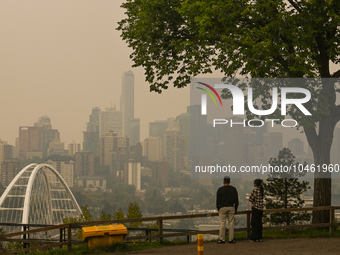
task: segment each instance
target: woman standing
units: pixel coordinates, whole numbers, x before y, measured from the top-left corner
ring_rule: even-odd
[[[254,181],[254,187],[255,187],[250,196],[249,199],[252,205],[252,216],[251,220],[252,232],[251,237],[249,241],[252,242],[261,242],[262,240],[262,224],[263,210],[264,206],[263,201],[264,194],[263,193],[262,180],[258,179],[257,179],[255,180]]]

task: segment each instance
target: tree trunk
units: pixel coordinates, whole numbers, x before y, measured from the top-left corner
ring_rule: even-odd
[[[321,169],[321,173],[316,172],[314,182],[314,197],[313,206],[316,207],[327,206],[331,206],[331,175],[329,172],[323,173]],[[317,153],[314,153],[314,158],[315,166],[321,165],[320,166],[322,170],[322,165],[326,163],[327,167],[330,163],[330,150],[323,150],[320,148]],[[313,211],[313,216],[312,218],[313,224],[322,223],[329,223],[330,215],[329,211]]]
[[[313,206],[316,207],[327,206],[331,206],[331,173],[327,171],[325,174],[322,170],[322,166],[326,165],[328,170],[330,162],[330,152],[333,139],[333,135],[335,126],[338,118],[334,112],[335,111],[331,111],[331,114],[322,118],[319,122],[319,133],[318,135],[315,128],[304,128],[308,142],[313,152],[314,158],[315,169],[316,169],[314,177],[314,197]],[[329,223],[330,217],[329,211],[313,211],[313,215],[312,220],[313,224],[322,223]],[[320,173],[318,170],[318,166],[320,166]]]
[[[331,147],[333,139],[334,126],[330,125],[326,126],[326,122],[324,119],[324,123],[319,125],[319,133],[316,144],[313,149],[314,159],[314,163],[316,167],[320,165],[320,172],[315,170],[314,178],[314,200],[313,205],[314,207],[327,206],[331,206],[332,190],[332,176],[330,172],[322,172],[322,166],[325,165],[328,167],[330,163],[330,155]],[[313,224],[322,223],[329,223],[329,211],[313,211]]]

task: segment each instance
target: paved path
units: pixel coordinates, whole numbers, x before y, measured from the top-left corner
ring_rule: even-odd
[[[280,255],[282,254],[287,255],[291,254],[308,255],[318,255],[333,254],[340,255],[340,237],[332,237],[330,238],[302,238],[280,239],[267,239],[260,243],[251,243],[246,240],[240,240],[235,244],[218,244],[215,242],[208,242],[204,244],[204,255],[218,255],[222,254],[243,255],[259,255],[263,254],[267,255]],[[180,245],[165,247],[158,249],[154,249],[139,251],[120,253],[126,255],[130,254],[147,255],[186,255],[197,254],[197,244],[183,244],[185,245]]]

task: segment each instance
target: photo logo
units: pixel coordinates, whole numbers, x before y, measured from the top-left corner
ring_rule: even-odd
[[[206,115],[207,113],[207,96],[206,94],[202,94],[201,99],[202,108],[201,113],[202,115]],[[214,92],[217,97],[218,98],[221,105],[223,107],[221,99],[216,90],[211,86],[207,84],[201,82],[197,82],[197,83],[207,87],[208,88],[213,92]],[[216,105],[217,105],[216,101],[214,97],[211,93],[211,92],[206,89],[199,87],[196,88],[202,90],[208,94],[210,95],[210,96],[213,100],[215,104]]]
[[[302,104],[308,102],[311,98],[311,93],[307,89],[295,87],[282,87],[281,90],[281,115],[286,115],[286,111],[287,105],[295,105],[303,114],[308,116],[312,115]],[[228,89],[231,93],[233,98],[233,115],[244,115],[245,113],[244,106],[245,98],[242,90],[235,85],[225,84],[215,84],[213,89],[211,86],[200,82],[196,82],[211,89],[218,97],[222,107],[222,103],[220,97],[214,88]],[[277,109],[278,103],[278,88],[274,87],[273,89],[272,100],[273,100],[271,108],[266,110],[259,110],[254,108],[253,103],[253,90],[250,86],[247,91],[248,99],[248,108],[253,114],[263,116],[272,114]],[[201,114],[206,116],[207,112],[207,107],[206,94],[202,94],[201,101]],[[298,93],[306,95],[304,98],[287,98],[287,93]],[[198,87],[196,88],[203,90],[210,95],[213,99],[216,106],[216,102],[212,94],[208,90]]]

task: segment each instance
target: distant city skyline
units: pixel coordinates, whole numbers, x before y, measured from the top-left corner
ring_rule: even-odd
[[[131,51],[120,37],[120,32],[116,31],[117,24],[124,16],[124,10],[119,7],[125,1],[121,0],[110,1],[100,0],[95,2],[86,0],[47,2],[33,0],[29,2],[1,2],[0,15],[2,21],[0,25],[1,36],[0,40],[3,50],[0,54],[1,58],[0,79],[2,91],[2,100],[0,100],[0,114],[1,118],[0,133],[0,139],[15,146],[19,126],[32,126],[42,116],[47,115],[51,120],[52,127],[59,130],[61,140],[66,145],[73,142],[82,143],[83,139],[83,131],[86,131],[86,123],[93,107],[98,107],[103,110],[114,105],[119,109],[122,90],[122,74],[127,71],[133,71],[135,87],[134,118],[140,118],[141,133],[140,140],[148,136],[148,123],[184,113],[189,102],[190,86],[183,89],[169,88],[160,95],[149,91],[149,85],[145,82],[143,68],[132,68],[133,63],[129,57]]]

